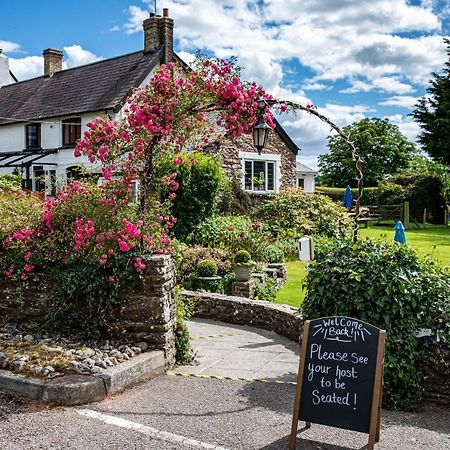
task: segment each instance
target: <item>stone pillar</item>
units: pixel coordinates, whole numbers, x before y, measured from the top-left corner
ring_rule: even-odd
[[[126,294],[120,310],[120,318],[127,332],[129,339],[135,342],[146,342],[151,348],[164,350],[167,367],[173,366],[175,359],[176,300],[174,264],[170,256],[151,256],[144,261],[146,267],[143,272],[143,278],[142,285]]]
[[[249,280],[251,281],[241,282],[237,282],[237,281],[232,283],[232,295],[235,296],[239,297],[243,297],[251,299],[254,297],[255,284],[254,280]]]
[[[52,77],[54,73],[62,70],[62,66],[63,52],[59,49],[48,48],[43,51],[44,61],[44,77]]]

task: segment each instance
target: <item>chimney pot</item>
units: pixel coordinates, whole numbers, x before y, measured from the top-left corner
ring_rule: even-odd
[[[169,9],[167,8],[163,8],[163,16],[164,18],[168,18],[169,16]]]
[[[62,50],[58,49],[48,48],[43,51],[44,61],[44,76],[48,77],[52,77],[54,73],[62,70],[62,64],[63,54]]]

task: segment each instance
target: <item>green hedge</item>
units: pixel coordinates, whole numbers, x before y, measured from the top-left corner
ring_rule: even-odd
[[[422,375],[417,365],[420,348],[416,334],[420,328],[431,328],[436,335],[450,342],[450,274],[430,259],[423,261],[407,246],[367,240],[354,244],[350,242],[333,240],[319,243],[316,248],[315,259],[310,265],[306,280],[307,292],[302,308],[306,318],[311,319],[333,315],[342,315],[356,318],[370,323],[387,331],[385,367],[385,382],[383,400],[386,406],[395,409],[410,409],[416,407],[420,399]]]
[[[415,173],[404,173],[392,175],[387,181],[381,183],[379,189],[379,197],[381,204],[398,204],[408,200],[410,204],[410,215],[418,221],[422,221],[424,208],[428,210],[427,221],[431,223],[442,224],[444,219],[444,212],[446,205],[445,195],[442,180],[438,177],[430,175]]]
[[[346,188],[338,188],[322,186],[316,186],[316,192],[323,194],[327,196],[336,202],[342,203],[345,194]],[[361,200],[361,204],[369,206],[381,204],[379,201],[379,189],[380,188],[376,187],[363,188],[363,194]],[[358,189],[354,188],[351,190],[353,199],[356,199],[358,195]]]

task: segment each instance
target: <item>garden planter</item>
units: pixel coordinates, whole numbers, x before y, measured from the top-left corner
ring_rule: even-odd
[[[243,282],[249,281],[251,277],[252,271],[252,267],[248,266],[249,267],[243,266],[239,266],[241,267],[235,267],[234,272],[235,270],[236,277],[236,281]]]
[[[210,292],[222,293],[223,289],[222,284],[221,282],[222,278],[221,276],[217,276],[203,277],[199,276],[198,279],[198,289],[201,289]]]

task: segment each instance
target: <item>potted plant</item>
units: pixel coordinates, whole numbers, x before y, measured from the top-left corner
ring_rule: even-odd
[[[234,259],[235,265],[234,269],[236,276],[236,281],[243,282],[249,281],[251,277],[252,269],[255,263],[251,260],[251,256],[249,252],[245,250],[239,250],[236,254]]]
[[[222,277],[218,275],[218,267],[216,262],[209,259],[205,259],[198,263],[196,272],[197,276],[197,289],[201,289],[205,290],[209,292],[217,292],[221,293],[223,290],[221,281]]]

